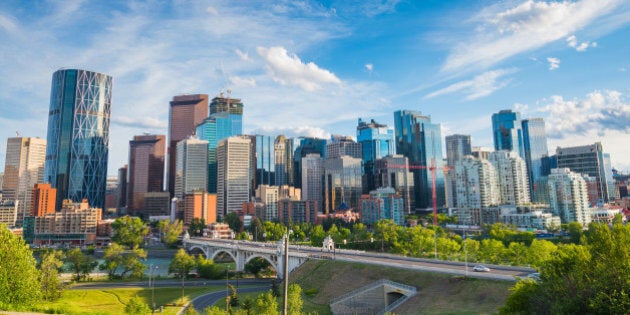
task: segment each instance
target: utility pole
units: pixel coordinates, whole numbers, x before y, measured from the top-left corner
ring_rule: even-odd
[[[283,270],[284,276],[284,283],[283,306],[283,315],[287,315],[288,314],[287,310],[288,294],[288,287],[289,275],[288,277],[289,270],[288,266],[289,262],[289,257],[288,253],[289,249],[289,232],[287,227],[287,234],[285,235],[284,252],[284,258],[283,256],[284,262]]]
[[[230,313],[229,312],[229,265],[226,269],[226,312]]]

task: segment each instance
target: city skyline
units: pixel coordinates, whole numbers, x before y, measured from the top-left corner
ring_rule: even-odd
[[[185,3],[105,2],[35,2],[27,5],[17,0],[0,3],[0,38],[11,44],[0,47],[0,122],[4,127],[0,137],[7,139],[19,131],[21,136],[45,138],[52,73],[61,67],[80,68],[113,76],[111,117],[109,175],[127,163],[129,140],[142,133],[167,134],[170,101],[175,95],[203,93],[213,97],[229,90],[244,102],[243,132],[249,134],[329,137],[330,133],[354,136],[357,118],[373,119],[392,128],[395,110],[418,110],[442,127],[441,135],[471,134],[473,146],[493,147],[491,115],[505,108],[520,112],[522,119],[541,117],[546,120],[550,154],[560,147],[587,145],[600,141],[616,169],[630,171],[628,136],[630,64],[626,56],[630,53],[630,43],[622,39],[630,37],[630,4],[620,1],[536,2],[532,1],[425,3],[367,1],[356,4],[329,2],[249,2],[245,5],[221,1]],[[6,139],[0,142],[0,152],[6,152]],[[0,166],[4,165],[4,154],[0,154]]]

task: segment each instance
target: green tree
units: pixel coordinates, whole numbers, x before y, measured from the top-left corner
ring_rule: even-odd
[[[241,304],[241,309],[245,310],[247,315],[251,315],[254,305],[254,301],[250,298],[245,298]]]
[[[147,314],[151,312],[150,308],[149,307],[144,301],[144,300],[137,296],[133,296],[125,306],[125,313],[128,314]]]
[[[175,247],[178,241],[178,237],[182,234],[183,228],[183,223],[181,220],[177,220],[171,224],[170,220],[161,220],[158,224],[158,229],[161,235],[161,239],[167,246],[171,247]]]
[[[578,222],[574,222],[567,223],[564,229],[568,234],[569,232],[570,242],[571,242],[575,244],[579,244],[581,239],[581,237],[583,234],[583,225]]]
[[[169,273],[173,273],[181,278],[182,301],[184,298],[184,280],[190,271],[195,265],[195,259],[190,255],[182,248],[180,248],[174,257],[169,265]]]
[[[230,307],[237,307],[240,303],[236,288],[233,285],[229,284],[228,286],[230,291],[229,300]]]
[[[277,315],[278,313],[277,308],[278,310],[278,305],[277,300],[270,290],[259,295],[256,299],[253,313],[260,315]]]
[[[142,276],[146,267],[141,261],[142,259],[146,259],[147,255],[145,251],[141,248],[137,247],[127,251],[122,245],[113,242],[104,252],[104,261],[101,265],[100,268],[107,271],[109,279],[113,279],[118,277],[123,278],[129,274],[130,277],[139,278]],[[119,272],[120,270],[120,274],[116,274]]]
[[[261,220],[257,217],[256,217],[252,219],[252,220],[249,227],[249,232],[253,234],[254,241],[264,241],[264,237],[263,236],[265,232],[265,229],[263,224]]]
[[[86,280],[91,272],[98,264],[95,259],[91,256],[84,254],[81,249],[77,248],[68,251],[65,256],[65,262],[68,263],[68,270],[72,272],[72,281],[79,281]]]
[[[288,314],[293,315],[298,315],[302,314],[303,303],[302,296],[302,291],[301,287],[297,284],[294,283],[289,285],[288,289],[287,304],[287,310]]]
[[[226,215],[225,214],[224,220],[235,233],[240,233],[243,227],[243,224],[237,212],[231,212]]]
[[[190,236],[203,236],[203,232],[206,227],[205,219],[201,218],[193,218],[189,226],[188,232]]]
[[[10,309],[14,307],[24,307],[29,306],[40,300],[41,296],[41,285],[38,279],[39,273],[36,267],[36,262],[28,246],[21,237],[15,236],[4,224],[0,223],[0,309]]]
[[[228,314],[225,310],[218,308],[220,307],[215,306],[211,306],[204,309],[204,314],[207,315],[223,315]]]
[[[250,240],[250,238],[248,234],[246,234],[248,233],[244,231],[239,233],[238,233],[235,238],[237,240]]]
[[[207,259],[201,255],[198,255],[196,261],[196,268],[198,273],[200,277],[207,279],[221,279],[224,273],[219,268],[212,259]]]
[[[546,261],[550,259],[553,254],[557,249],[557,246],[553,243],[549,241],[545,240],[541,240],[535,239],[531,244],[528,249],[527,260],[529,264],[535,267],[540,267]]]
[[[326,237],[326,233],[321,225],[315,225],[311,231],[310,238],[311,242],[311,246],[316,247],[321,247],[323,246],[323,242]]]
[[[40,280],[42,289],[42,297],[48,301],[53,301],[61,297],[63,290],[63,285],[59,278],[59,271],[63,265],[62,259],[64,254],[61,251],[55,250],[53,251],[49,251],[43,254],[39,268],[40,272]]]
[[[128,248],[133,248],[141,246],[143,243],[144,237],[149,234],[150,228],[138,217],[125,216],[116,219],[111,225],[113,232],[112,241],[122,245]]]
[[[505,254],[506,254],[506,250],[502,242],[498,240],[494,239],[485,239],[481,241],[481,242],[478,254],[479,255],[479,259],[488,263],[496,264],[500,264],[504,262]]]
[[[261,257],[255,257],[250,260],[244,267],[245,271],[255,275],[256,277],[260,277],[261,275],[261,271],[263,271],[270,267],[271,265],[267,260]]]

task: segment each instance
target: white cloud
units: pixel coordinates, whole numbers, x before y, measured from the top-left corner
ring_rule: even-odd
[[[142,129],[156,130],[160,130],[164,129],[168,127],[168,122],[154,118],[148,117],[141,117],[135,118],[123,116],[120,116],[112,118],[111,123],[122,126],[131,127]]]
[[[219,14],[217,9],[211,6],[209,6],[206,8],[206,12],[214,16],[217,16]]]
[[[232,76],[231,78],[230,76],[230,80],[233,85],[237,87],[254,87],[256,86],[256,82],[255,78],[244,78],[236,76]]]
[[[597,43],[596,42],[592,42],[592,43],[587,41],[585,42],[579,43],[575,35],[570,35],[566,40],[568,46],[574,48],[576,51],[581,52],[586,51],[587,48],[592,47],[597,47]]]
[[[549,70],[554,70],[558,68],[559,68],[560,64],[560,59],[553,57],[552,57],[545,58],[549,64]]]
[[[465,34],[453,48],[442,67],[442,71],[453,72],[473,68],[481,69],[489,67],[506,59],[524,52],[533,50],[560,39],[568,37],[569,35],[590,25],[596,20],[610,18],[610,16],[628,14],[623,10],[616,10],[624,5],[624,1],[620,0],[543,2],[528,0],[515,7],[505,8],[503,3],[494,5],[484,10],[469,22],[475,23],[472,34]],[[620,23],[625,23],[626,20],[621,19]]]
[[[244,52],[239,49],[235,49],[235,52],[241,60],[246,61],[252,61],[249,56],[247,52]]]
[[[266,62],[266,69],[270,77],[275,81],[283,85],[296,85],[306,91],[314,91],[320,89],[322,84],[332,83],[336,84],[340,84],[341,80],[333,73],[327,70],[319,68],[315,63],[311,62],[306,64],[302,62],[298,56],[294,54],[289,55],[286,48],[277,46],[268,48],[262,47],[257,48],[258,53]]]
[[[472,79],[458,82],[436,91],[429,94],[424,97],[426,99],[457,92],[463,93],[467,95],[464,99],[472,100],[487,96],[491,94],[495,91],[504,87],[509,83],[510,79],[503,80],[499,80],[505,76],[516,72],[516,69],[500,69],[485,72],[476,76]]]
[[[582,136],[593,130],[597,131],[602,137],[609,131],[617,131],[630,132],[630,103],[624,100],[621,93],[617,91],[594,91],[582,99],[565,100],[562,96],[555,95],[547,102],[548,104],[540,108],[539,111],[547,114],[546,124],[548,135],[555,138],[563,138],[571,136]]]
[[[373,64],[369,63],[367,64],[365,64],[365,69],[369,72],[371,73],[373,70]]]
[[[18,27],[17,26],[15,21],[10,17],[0,14],[0,27],[5,29],[7,32],[12,33],[16,31]]]

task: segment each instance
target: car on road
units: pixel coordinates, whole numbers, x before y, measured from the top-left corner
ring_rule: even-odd
[[[527,277],[537,282],[540,281],[540,273],[536,272],[534,273],[530,273]]]
[[[476,265],[473,267],[473,271],[478,272],[488,272],[491,270],[487,267],[482,265]]]

